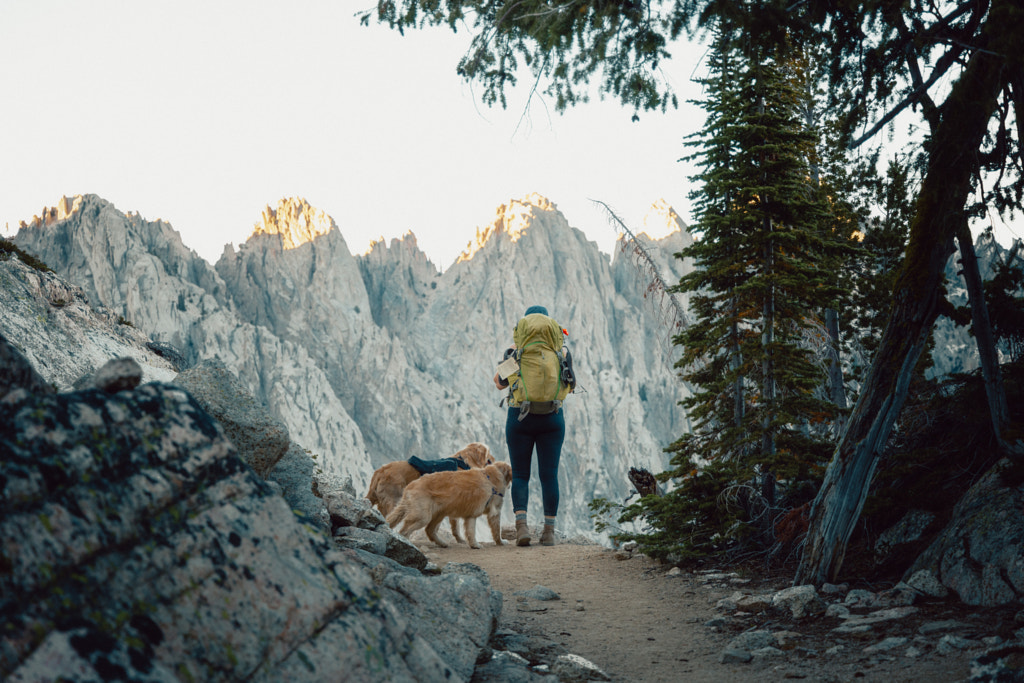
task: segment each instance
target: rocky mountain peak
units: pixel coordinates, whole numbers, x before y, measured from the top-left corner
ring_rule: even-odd
[[[36,228],[45,227],[67,218],[80,210],[87,201],[103,201],[95,195],[76,195],[72,198],[63,195],[54,207],[44,207],[40,215],[35,215],[29,223],[22,220],[19,227],[23,228],[30,227]]]
[[[275,209],[267,205],[262,214],[262,221],[255,224],[253,235],[279,235],[284,249],[292,249],[328,233],[337,227],[332,218],[321,210],[314,208],[304,198],[284,198],[279,201]]]
[[[520,199],[513,199],[497,208],[495,218],[491,224],[482,229],[478,227],[474,238],[458,258],[457,263],[469,260],[488,242],[494,237],[501,234],[507,235],[511,242],[516,242],[535,221],[536,217],[542,213],[558,213],[557,206],[547,198],[537,193],[530,193]]]
[[[643,232],[652,239],[660,239],[677,232],[689,233],[685,223],[675,210],[664,198],[654,201],[643,219]]]

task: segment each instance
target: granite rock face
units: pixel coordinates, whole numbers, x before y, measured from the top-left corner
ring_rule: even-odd
[[[1008,484],[1001,473],[1011,465],[1008,461],[1001,461],[979,480],[955,506],[952,519],[940,535],[906,572],[908,579],[927,569],[945,587],[956,592],[961,601],[973,605],[1003,605],[1024,599],[1024,517],[1019,513],[1024,507],[1024,484]]]
[[[0,333],[26,360],[46,386],[60,390],[69,390],[114,358],[132,358],[141,368],[140,381],[168,381],[176,374],[170,362],[147,347],[148,338],[142,330],[87,295],[83,289],[71,284],[57,274],[34,269],[14,257],[0,261]]]
[[[449,456],[470,441],[482,441],[503,459],[505,410],[490,380],[518,318],[529,304],[543,303],[569,333],[580,389],[566,405],[568,430],[562,458],[559,526],[562,533],[594,535],[587,504],[595,495],[622,500],[629,494],[628,470],[632,465],[659,472],[668,462],[662,449],[689,428],[678,402],[687,393],[674,374],[673,324],[649,292],[644,274],[621,251],[610,261],[545,198],[533,195],[502,205],[458,263],[442,274],[425,258],[413,236],[374,245],[367,255],[353,257],[335,221],[300,200],[285,200],[264,212],[250,239],[236,250],[229,245],[214,268],[185,247],[168,224],[122,213],[103,200],[92,195],[65,200],[42,221],[21,230],[14,240],[84,289],[84,295],[150,333],[151,341],[181,350],[178,367],[217,357],[290,433],[290,439],[315,456],[322,477],[337,483],[349,479],[362,494],[375,467],[413,455],[431,459]],[[661,206],[674,231],[660,241],[638,236],[672,283],[686,266],[671,255],[690,239],[677,215]],[[534,480],[530,508],[540,518],[539,489]]]
[[[288,449],[290,442],[288,430],[283,423],[272,416],[240,383],[219,359],[207,359],[174,377],[174,383],[188,390],[199,404],[218,421],[238,451],[257,474],[265,479]]]
[[[35,394],[19,387],[0,400],[0,487],[4,504],[0,518],[0,612],[6,627],[0,635],[0,675],[11,681],[51,680],[354,680],[377,681],[468,680],[496,619],[495,601],[485,577],[450,574],[432,578],[380,556],[338,549],[328,536],[293,513],[281,496],[242,462],[217,422],[184,390],[173,384],[153,383],[113,394],[96,389],[62,394]]]

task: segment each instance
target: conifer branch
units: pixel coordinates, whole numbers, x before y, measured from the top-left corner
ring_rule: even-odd
[[[671,287],[662,275],[659,268],[648,251],[636,236],[606,203],[595,199],[590,199],[596,204],[600,205],[605,211],[616,230],[622,233],[625,239],[624,245],[631,245],[633,257],[638,261],[638,267],[652,278],[647,288],[647,292],[657,291],[661,294],[663,300],[667,298],[671,307],[670,316],[673,329],[686,328],[690,323],[684,309],[672,291]]]

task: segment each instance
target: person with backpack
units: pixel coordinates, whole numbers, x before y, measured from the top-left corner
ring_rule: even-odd
[[[558,471],[560,456],[565,434],[565,423],[562,402],[576,385],[571,366],[571,356],[564,344],[565,332],[544,307],[535,305],[528,308],[513,330],[513,347],[508,350],[493,379],[497,389],[509,389],[505,433],[512,473],[512,500],[516,523],[516,546],[530,546],[531,537],[527,521],[528,501],[533,455],[536,450],[544,516],[544,525],[540,540],[541,545],[554,545],[554,532],[559,501]]]

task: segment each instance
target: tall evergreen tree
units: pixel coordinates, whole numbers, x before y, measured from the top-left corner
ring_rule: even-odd
[[[825,266],[830,246],[822,237],[828,210],[817,187],[810,182],[809,165],[818,138],[805,127],[799,115],[800,94],[785,67],[773,59],[744,56],[726,27],[719,31],[704,84],[709,97],[702,104],[708,114],[704,129],[687,143],[697,149],[691,158],[701,170],[701,187],[692,194],[697,215],[693,228],[700,239],[678,255],[694,259],[695,269],[681,280],[675,291],[690,292],[694,320],[674,340],[684,348],[678,367],[696,391],[685,402],[695,429],[674,445],[673,470],[661,476],[680,480],[678,487],[662,500],[650,500],[630,510],[627,519],[642,513],[656,531],[644,539],[649,551],[714,552],[721,549],[721,537],[759,532],[761,543],[771,542],[771,518],[759,515],[772,507],[771,486],[759,486],[756,504],[746,482],[771,482],[775,476],[791,482],[813,480],[830,453],[828,433],[814,428],[834,417],[834,407],[820,391],[825,376],[804,339],[807,327],[838,295],[835,279]],[[713,505],[706,500],[707,491],[716,491]],[[669,529],[686,532],[672,540]],[[739,504],[729,509],[721,501],[734,500]],[[729,497],[728,490],[744,492]]]

